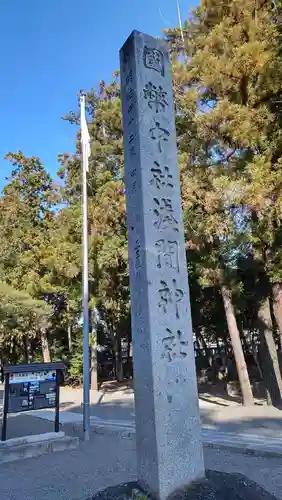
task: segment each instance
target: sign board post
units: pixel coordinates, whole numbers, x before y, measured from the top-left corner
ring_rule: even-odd
[[[3,418],[1,440],[5,442],[7,431],[7,419],[8,413],[16,413],[40,409],[55,408],[55,432],[59,432],[59,391],[61,375],[65,370],[65,365],[62,363],[33,363],[31,364],[8,365],[4,366],[4,380],[5,384],[4,391],[4,399]]]

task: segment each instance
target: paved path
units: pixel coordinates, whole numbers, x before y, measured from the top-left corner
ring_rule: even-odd
[[[105,435],[92,434],[90,443],[82,443],[77,451],[63,452],[34,459],[19,461],[13,464],[2,464],[0,468],[0,498],[7,500],[78,500],[86,500],[97,491],[107,486],[136,479],[136,453],[134,435],[130,438],[123,438],[118,435]],[[238,405],[225,406],[225,402],[219,401],[213,403],[203,400],[200,404],[203,426],[204,439],[207,440],[207,434],[216,430],[217,434],[209,434],[209,439],[214,441],[215,448],[205,448],[205,462],[207,468],[229,472],[239,472],[243,473],[282,500],[282,459],[243,455],[239,452],[235,453],[217,448],[218,433],[231,428],[237,432],[230,435],[233,448],[240,439],[238,429],[245,432],[243,439],[248,439],[248,429],[259,430],[260,437],[264,435],[269,443],[271,438],[281,436],[281,413],[276,409],[258,406],[251,410],[242,408]],[[101,394],[92,395],[92,421],[97,420],[96,415],[100,410],[103,422],[114,414],[120,426],[126,424],[125,416],[132,414],[128,422],[133,428],[134,412],[134,404],[132,394],[115,394],[101,398]],[[8,433],[9,437],[53,431],[53,422],[32,416],[31,413],[8,417]],[[79,390],[74,398],[73,392],[62,391],[62,408],[61,415],[71,423],[75,417],[80,422],[82,417]],[[74,427],[66,425],[63,429],[68,434],[77,432]],[[253,435],[253,439],[258,440],[257,436]],[[54,416],[49,414],[50,420]]]
[[[203,433],[208,433],[214,442],[222,437],[222,433],[226,433],[226,438],[229,442],[231,435],[252,436],[263,439],[272,446],[274,440],[279,439],[279,449],[282,449],[282,411],[272,407],[258,405],[248,408],[243,407],[235,402],[204,394],[200,396],[199,402]],[[135,421],[134,395],[132,390],[126,388],[122,390],[91,393],[91,418],[92,424],[99,428],[111,427],[113,422],[115,427],[125,426],[132,429]],[[60,419],[63,424],[81,424],[82,420],[82,389],[61,388],[61,414]],[[37,432],[29,430],[28,425],[25,424],[26,414],[24,414],[20,425],[17,424],[20,415],[8,417],[8,437],[15,437]],[[53,429],[54,413],[52,409],[27,413],[42,419],[47,419],[49,427],[48,432]],[[37,423],[38,433],[42,433],[40,426],[44,424]]]
[[[250,408],[245,408],[238,404],[218,398],[212,398],[208,395],[201,396],[199,401],[203,436],[205,445],[210,446],[256,453],[263,455],[273,454],[282,457],[282,412],[273,407],[263,406],[254,406]],[[113,434],[121,433],[126,435],[135,433],[135,421],[134,398],[132,390],[126,390],[91,394],[91,424],[95,431],[101,434]],[[54,423],[54,410],[43,410],[21,415],[9,416],[8,421],[8,437],[15,437],[52,431]],[[82,391],[64,388],[61,392],[61,405],[60,420],[62,424],[67,425],[67,432],[81,432],[82,426],[82,409],[81,405]],[[35,416],[37,424],[32,430],[28,424],[28,416]],[[44,419],[48,425],[48,429],[43,432]]]
[[[10,464],[3,464],[0,468],[0,499],[9,500],[86,500],[97,491],[106,487],[123,482],[136,480],[136,452],[134,439],[94,435],[89,443],[82,443],[78,450],[43,456],[38,459],[29,459]],[[282,500],[282,459],[252,457],[209,449],[205,449],[205,462],[208,469],[243,473]]]
[[[230,450],[247,453],[252,453],[263,456],[278,456],[282,458],[282,412],[276,408],[265,406],[254,406],[250,408],[245,408],[238,404],[218,398],[211,399],[207,396],[199,400],[200,411],[202,423],[202,433],[204,445],[210,447]],[[112,392],[108,394],[98,393],[91,395],[91,415],[90,420],[92,428],[97,434],[110,434],[135,435],[135,418],[133,393],[129,390]],[[66,389],[62,391],[61,403],[60,422],[67,426],[67,430],[81,434],[83,417],[82,413],[81,400],[82,395],[80,390]],[[31,415],[47,421],[53,426],[54,416],[54,410],[42,410],[28,413]]]
[[[201,394],[199,402],[202,425],[204,429],[212,429],[221,432],[227,432],[253,434],[267,436],[271,438],[282,434],[282,411],[272,407],[258,405],[248,408],[243,407],[235,402],[213,397],[207,394]],[[134,422],[135,417],[134,400],[133,390],[125,388],[124,390],[104,392],[91,393],[91,413],[92,417],[98,417],[104,420],[119,421],[130,421]],[[61,388],[61,410],[64,414],[69,412],[78,414],[77,420],[81,419],[82,411],[82,389]],[[73,416],[69,414],[69,420],[73,421]],[[68,419],[67,414],[63,418]],[[42,411],[40,416],[43,416]]]
[[[246,408],[237,403],[220,398],[211,397],[208,395],[200,395],[199,404],[203,429],[212,429],[221,432],[243,433],[261,435],[272,438],[278,435],[282,438],[282,411],[270,406],[262,405],[257,405]],[[118,391],[94,394],[91,395],[91,415],[106,420],[134,421],[135,417],[134,400],[133,390],[126,389],[122,391]],[[61,392],[62,410],[68,412],[82,414],[82,391],[64,388]]]

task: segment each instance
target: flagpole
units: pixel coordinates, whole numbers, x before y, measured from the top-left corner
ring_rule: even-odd
[[[181,18],[181,14],[180,9],[179,0],[176,0],[177,8],[178,25],[180,30],[182,42],[183,44],[183,51],[184,57],[186,64],[188,61],[188,60],[187,56],[185,52],[185,43],[183,30]]]
[[[88,304],[89,300],[88,277],[88,214],[87,189],[88,155],[86,145],[84,141],[83,133],[81,133],[82,159],[81,165],[82,185],[82,250],[83,272],[83,295],[82,299],[83,311],[83,422],[84,440],[87,441],[89,440],[90,417],[89,400],[90,377],[89,370],[89,319]],[[85,97],[83,94],[80,98],[81,114],[81,129],[85,119]]]

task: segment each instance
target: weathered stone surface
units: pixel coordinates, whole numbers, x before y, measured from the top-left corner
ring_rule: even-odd
[[[131,301],[135,383],[137,456],[138,464],[138,479],[143,488],[162,500],[174,490],[204,476],[203,452],[201,438],[188,283],[181,207],[174,113],[169,55],[165,42],[134,31],[121,50],[121,74],[125,159],[125,172],[128,227]]]
[[[276,500],[278,499],[262,488],[256,483],[251,481],[241,474],[230,474],[214,471],[207,471],[207,479],[203,481],[185,488],[170,496],[168,500]],[[150,498],[143,492],[139,488],[137,483],[132,482],[108,488],[95,494],[90,500],[145,500]]]

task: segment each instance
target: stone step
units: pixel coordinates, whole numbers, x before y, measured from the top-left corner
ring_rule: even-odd
[[[234,452],[264,456],[277,456],[282,457],[282,436],[277,434],[274,439],[272,436],[263,435],[223,432],[212,429],[202,428],[202,435],[204,446],[215,448],[224,448]],[[90,421],[92,431],[98,434],[129,436],[135,436],[135,424],[134,420],[105,420],[99,417],[91,416]],[[60,423],[63,425],[70,424],[74,431],[81,432],[83,419],[81,414],[70,412],[60,412]],[[40,410],[32,413],[37,417],[53,421],[54,417],[50,410],[45,412]]]
[[[124,436],[131,436],[135,434],[135,421],[129,421],[107,420],[103,420],[98,417],[90,417],[90,424],[93,430],[98,434],[102,434],[113,435],[120,434]]]
[[[204,445],[213,448],[222,448],[231,450],[235,452],[263,456],[273,456],[282,457],[282,438],[278,436],[274,438],[267,436],[260,436],[253,434],[245,434],[222,432],[209,429],[202,429],[202,434]]]
[[[227,449],[234,452],[263,456],[277,456],[282,457],[282,438],[278,437],[272,438],[268,436],[260,436],[253,434],[245,434],[222,432],[211,429],[202,429],[202,433],[203,443],[206,447]],[[124,436],[133,436],[135,433],[135,422],[125,421],[102,420],[91,416],[91,426],[96,434],[120,434]]]
[[[0,441],[0,463],[10,462],[22,459],[38,457],[45,454],[53,453],[77,448],[79,444],[79,439],[76,437],[65,436],[65,432],[61,432],[57,433],[47,433],[43,434],[10,439],[4,442]]]

